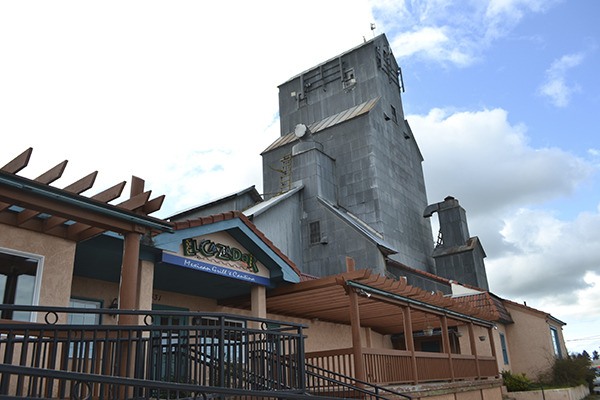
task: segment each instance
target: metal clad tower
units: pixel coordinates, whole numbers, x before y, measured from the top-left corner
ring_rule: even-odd
[[[281,137],[263,152],[263,188],[267,199],[302,185],[302,214],[299,222],[302,233],[302,261],[295,260],[306,273],[322,276],[344,271],[344,256],[354,257],[357,265],[384,272],[386,256],[414,269],[433,272],[433,242],[430,222],[422,213],[428,205],[422,168],[422,156],[403,112],[401,97],[402,83],[400,71],[385,35],[381,35],[298,75],[279,86]]]

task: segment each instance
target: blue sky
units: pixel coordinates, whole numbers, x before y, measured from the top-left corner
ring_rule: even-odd
[[[600,263],[594,254],[600,243],[594,232],[599,226],[599,118],[600,102],[599,53],[600,27],[594,22],[600,14],[600,2],[583,1],[383,2],[374,6],[374,18],[389,38],[403,71],[405,84],[404,109],[425,158],[424,167],[430,202],[439,201],[446,195],[456,196],[467,211],[471,234],[479,236],[488,255],[486,262],[491,290],[500,295],[552,313],[566,322],[565,331],[570,351],[599,350],[600,339],[599,302],[593,299],[598,291]]]
[[[272,1],[247,2],[71,1],[5,1],[0,3],[0,126],[3,142],[0,165],[31,146],[35,149],[29,166],[21,174],[33,178],[65,159],[70,160],[64,177],[55,183],[59,188],[92,171],[99,170],[97,183],[88,196],[135,175],[143,178],[154,193],[168,195],[160,217],[253,185],[261,190],[261,151],[279,136],[277,86],[298,73],[359,44],[377,34],[385,33],[402,68],[406,90],[403,96],[404,111],[422,151],[429,203],[441,201],[446,195],[456,196],[468,214],[471,235],[479,236],[487,254],[486,264],[492,292],[549,312],[566,323],[565,334],[569,351],[600,350],[600,181],[600,131],[600,26],[600,2],[594,0],[390,1],[345,0],[290,2]]]

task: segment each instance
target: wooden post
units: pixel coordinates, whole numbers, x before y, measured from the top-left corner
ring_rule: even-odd
[[[358,295],[352,288],[348,288],[348,292],[350,305],[350,316],[352,332],[352,339],[355,374],[355,378],[362,381],[365,381],[365,374],[363,356],[362,352],[361,331],[360,318],[358,300]]]
[[[495,374],[497,375],[499,374],[498,367],[497,352],[496,352],[494,336],[493,333],[494,329],[493,327],[489,327],[488,329],[488,333],[491,349],[492,356],[496,359],[496,369]]]
[[[266,288],[260,285],[256,285],[251,287],[251,315],[254,317],[261,318],[265,319],[267,317],[266,302]],[[260,329],[260,323],[254,322],[249,325],[256,329]]]
[[[447,316],[443,315],[441,318],[442,328],[442,333],[443,347],[448,357],[449,366],[451,378],[451,382],[455,380],[454,368],[452,354],[450,344],[448,326]]]
[[[361,330],[359,306],[358,301],[358,296],[354,289],[346,285],[346,291],[349,297],[349,308],[352,336],[352,344],[354,361],[355,379],[366,381],[366,376],[364,367],[364,363],[362,351]],[[355,270],[355,261],[350,257],[346,257],[346,269],[349,273]]]
[[[411,354],[412,374],[414,384],[419,384],[419,376],[417,368],[415,349],[414,343],[411,310],[410,306],[402,307],[404,319],[404,324],[405,340],[407,349]]]
[[[132,310],[137,308],[137,300],[139,297],[137,292],[138,286],[139,253],[141,236],[137,233],[130,232],[125,234],[122,266],[121,271],[121,278],[119,292],[119,309],[126,310]],[[119,325],[125,325],[136,324],[138,318],[133,315],[119,315]]]
[[[119,293],[119,309],[124,310],[132,310],[137,308],[138,287],[139,253],[141,234],[130,232],[125,234]],[[130,332],[123,331],[120,336],[120,342],[121,352],[119,362],[119,376],[126,377],[131,376],[133,369],[134,352],[133,345],[131,341]],[[118,318],[118,325],[138,325],[138,319],[136,315],[127,315],[121,314]],[[119,386],[119,398],[131,397],[134,388],[128,388],[123,386]]]
[[[346,268],[347,272],[350,272],[355,271],[355,263],[354,259],[350,257],[346,257]]]
[[[477,379],[481,379],[481,374],[478,355],[475,338],[473,326],[473,322],[469,322],[468,327],[470,342],[472,352],[472,356],[473,354],[475,358],[476,369],[477,375]]]

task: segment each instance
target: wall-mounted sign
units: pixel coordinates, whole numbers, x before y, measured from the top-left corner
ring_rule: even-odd
[[[257,260],[255,256],[245,249],[224,232],[199,237],[183,239],[178,255],[167,252],[163,252],[162,260],[167,263],[208,273],[225,276],[231,278],[268,286],[270,285],[270,274],[268,269]]]
[[[202,239],[199,243],[197,239],[191,238],[187,239],[184,239],[182,244],[184,256],[194,256],[200,254],[208,258],[214,258],[226,261],[240,262],[249,272],[258,273],[259,270],[256,264],[256,259],[252,254],[243,252],[239,249],[222,243],[216,243],[209,239]]]

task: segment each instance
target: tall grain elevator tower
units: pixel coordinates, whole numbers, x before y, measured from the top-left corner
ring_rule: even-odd
[[[378,272],[389,272],[388,259],[418,270],[434,272],[432,232],[430,222],[422,213],[428,205],[422,167],[423,159],[408,122],[404,118],[401,96],[403,89],[401,73],[385,35],[380,35],[340,55],[299,74],[279,86],[279,100],[281,136],[263,152],[263,187],[266,201],[297,189],[301,209],[296,222],[302,249],[287,249],[289,255],[301,254],[301,260],[294,260],[306,273],[321,276],[345,271],[344,256],[354,257],[357,266],[373,269]]]

